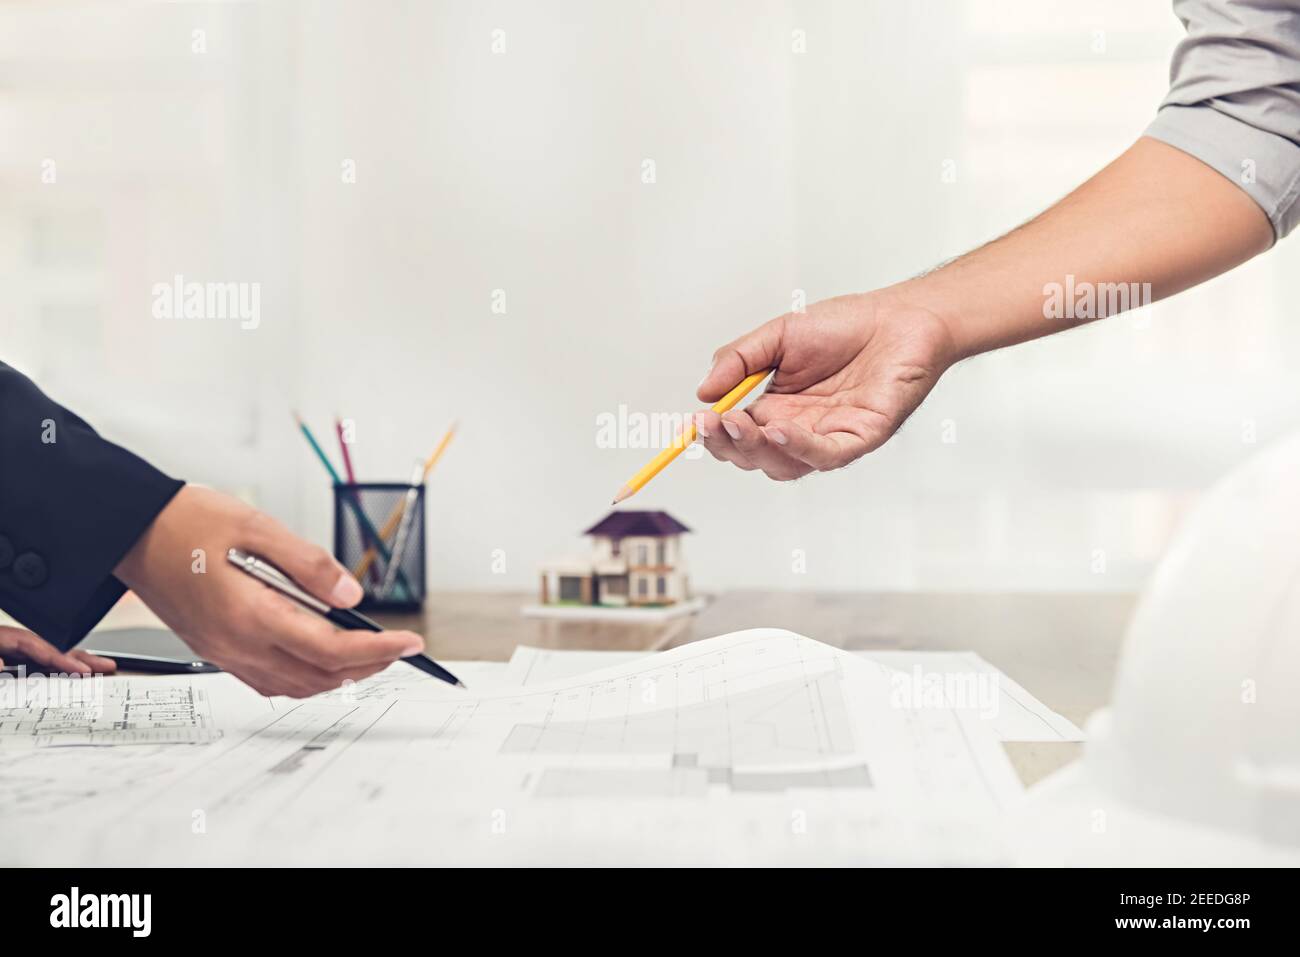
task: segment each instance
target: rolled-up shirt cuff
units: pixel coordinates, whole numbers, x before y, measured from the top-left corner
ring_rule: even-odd
[[[1259,129],[1205,104],[1191,106],[1169,105],[1162,107],[1144,135],[1164,142],[1197,158],[1239,186],[1260,206],[1272,225],[1276,240],[1286,236],[1300,220],[1300,146],[1281,136]]]

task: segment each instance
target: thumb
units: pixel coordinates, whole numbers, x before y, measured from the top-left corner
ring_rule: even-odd
[[[247,547],[277,567],[303,588],[319,599],[335,607],[347,608],[357,604],[363,596],[363,589],[353,576],[336,561],[330,553],[297,537],[277,521],[265,515],[260,515],[253,532],[247,536]]]
[[[778,366],[784,351],[787,316],[782,316],[765,323],[749,333],[718,349],[714,354],[711,366],[697,388],[697,397],[702,401],[714,403],[748,376],[759,371]]]

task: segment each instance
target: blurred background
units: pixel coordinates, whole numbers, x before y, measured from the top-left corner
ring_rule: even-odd
[[[579,532],[605,515],[612,492],[652,454],[645,448],[601,448],[601,416],[688,412],[714,347],[806,301],[896,282],[999,235],[1060,197],[1132,143],[1156,112],[1181,28],[1165,0],[933,0],[929,2],[358,2],[0,4],[0,359],[26,371],[55,398],[171,474],[238,493],[323,545],[332,539],[330,485],[293,426],[294,408],[324,438],[336,413],[354,423],[358,477],[402,481],[454,419],[461,432],[430,480],[427,507],[431,588],[532,589],[539,561],[577,549]],[[846,471],[779,485],[702,458],[683,460],[629,505],[667,510],[696,531],[686,547],[696,586],[876,590],[1128,590],[1140,585],[1186,508],[1219,474],[1300,422],[1300,326],[1293,286],[1300,264],[1295,239],[1231,275],[1152,308],[963,364],[951,372],[888,447]],[[184,281],[259,284],[260,321],[156,317],[155,285]]]

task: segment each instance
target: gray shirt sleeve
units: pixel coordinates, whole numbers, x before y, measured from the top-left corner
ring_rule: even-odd
[[[1300,219],[1300,0],[1174,0],[1174,11],[1188,31],[1176,49],[1171,66],[1171,88],[1146,134],[1192,155],[1224,175],[1249,194],[1268,216],[1278,239],[1288,234]]]

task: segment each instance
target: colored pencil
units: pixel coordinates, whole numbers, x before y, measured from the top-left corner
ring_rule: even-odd
[[[349,447],[341,419],[336,414],[335,419],[335,429],[338,439],[345,470],[349,483],[355,485],[356,478]],[[369,573],[369,578],[372,585],[376,587],[380,584],[376,570],[372,567]],[[366,535],[366,547],[371,547],[373,539]]]
[[[384,543],[384,537],[379,534],[354,495],[345,495],[345,501],[351,508],[365,536],[372,542],[371,549],[377,549],[380,555],[388,562],[390,555]],[[300,430],[327,471],[336,486],[344,484],[335,468],[309,428],[295,411],[294,418]],[[399,571],[399,580],[410,595],[417,594],[411,587],[404,573]]]
[[[458,428],[458,424],[453,422],[424,464],[421,481],[425,481],[448,447]],[[379,532],[385,541],[398,530],[405,507],[405,498],[393,508]],[[376,551],[372,546],[366,552],[353,570],[354,575],[359,578],[369,570],[376,557]]]
[[[335,427],[340,447],[346,474],[349,484],[356,484],[356,479],[350,454],[349,445],[345,438],[343,425],[338,416],[335,416]]]

